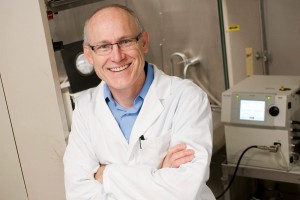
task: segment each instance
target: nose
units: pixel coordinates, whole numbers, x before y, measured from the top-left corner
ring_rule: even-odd
[[[111,60],[115,62],[120,62],[123,58],[124,60],[124,56],[119,47],[117,44],[115,44],[112,46],[111,59]]]

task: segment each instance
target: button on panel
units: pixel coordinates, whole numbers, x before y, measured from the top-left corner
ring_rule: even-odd
[[[278,116],[279,112],[279,108],[276,106],[272,106],[271,108],[270,106],[269,113],[270,115],[274,117],[277,116]]]

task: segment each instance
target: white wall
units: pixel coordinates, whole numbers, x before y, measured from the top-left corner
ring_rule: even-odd
[[[65,148],[65,136],[67,133],[67,127],[59,84],[57,72],[52,46],[44,2],[43,0],[28,0],[24,1],[16,0],[2,0],[0,3],[0,21],[1,27],[0,36],[1,40],[0,51],[0,72],[2,79],[10,118],[13,132],[8,134],[14,135],[22,169],[29,200],[60,200],[65,199],[63,179],[63,166],[62,159]],[[0,134],[8,133],[6,129],[3,130],[1,124],[0,129]],[[11,177],[7,174],[4,179],[0,179],[4,182]],[[5,196],[1,192],[0,199],[10,199]],[[0,173],[4,173],[1,169]],[[21,191],[13,191],[17,193]]]

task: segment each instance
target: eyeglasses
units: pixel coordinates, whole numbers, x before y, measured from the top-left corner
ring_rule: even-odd
[[[124,39],[118,42],[111,44],[105,44],[97,45],[93,46],[89,44],[87,45],[96,53],[94,54],[101,55],[106,55],[112,52],[113,46],[114,45],[118,45],[119,49],[123,51],[130,50],[138,42],[142,35],[142,33],[139,33],[136,37],[132,38]]]

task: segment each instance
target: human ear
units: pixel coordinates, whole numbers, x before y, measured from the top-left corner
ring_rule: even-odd
[[[88,45],[83,45],[83,48],[84,54],[86,58],[91,65],[95,65],[94,64],[92,53],[91,51],[92,51]]]
[[[149,49],[149,37],[148,32],[144,32],[142,35],[142,46],[144,53],[147,53]]]

